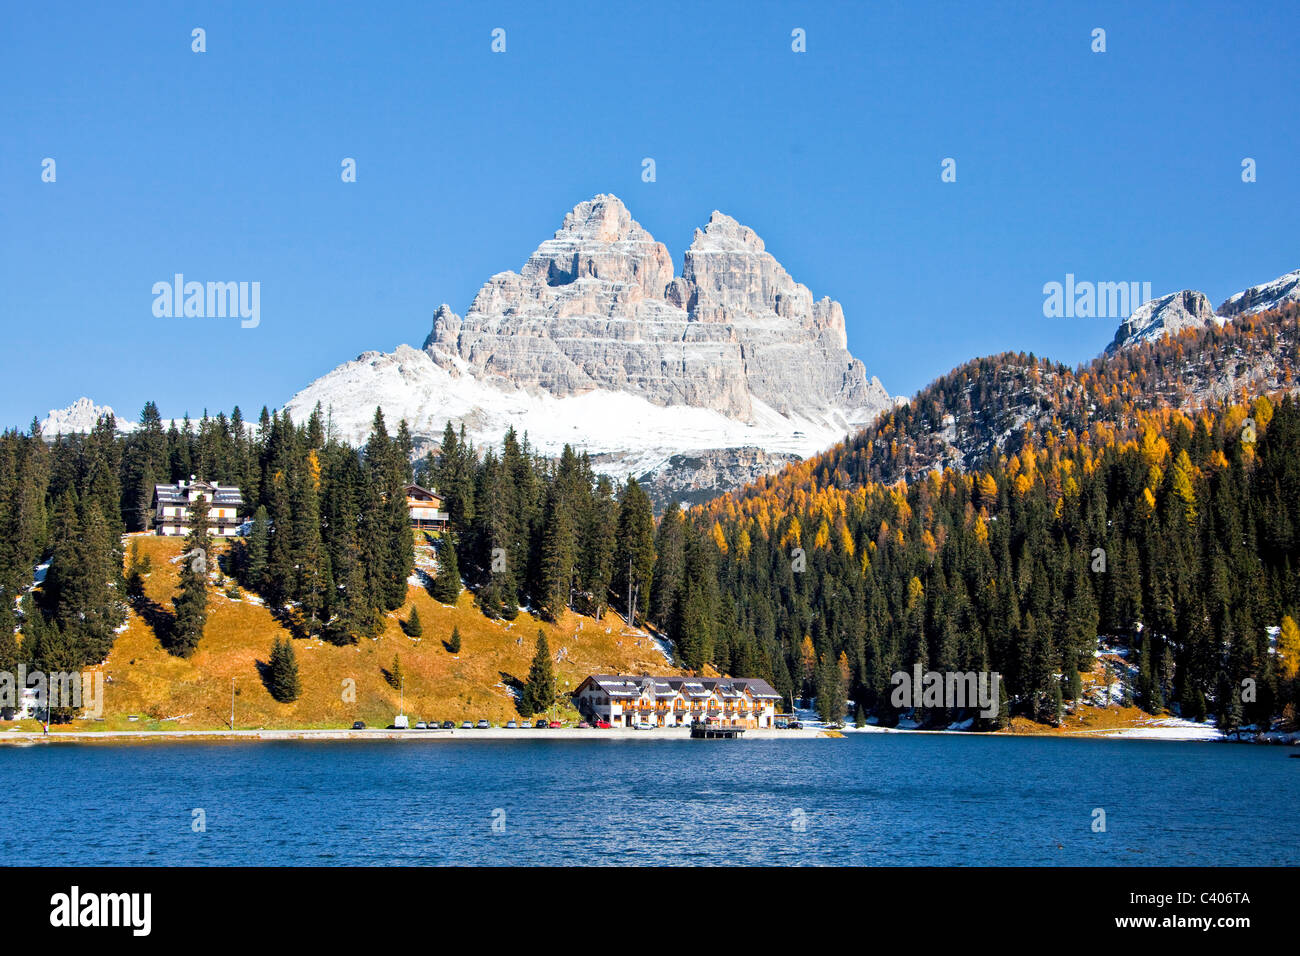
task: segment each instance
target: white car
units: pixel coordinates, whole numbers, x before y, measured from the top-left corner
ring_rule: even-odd
[[[646,722],[639,722],[634,725],[634,729],[643,730],[651,730],[656,729],[654,724]]]

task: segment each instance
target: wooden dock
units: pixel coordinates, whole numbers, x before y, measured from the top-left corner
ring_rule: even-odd
[[[745,728],[735,725],[708,724],[696,723],[691,726],[690,735],[692,739],[733,739],[741,737]]]

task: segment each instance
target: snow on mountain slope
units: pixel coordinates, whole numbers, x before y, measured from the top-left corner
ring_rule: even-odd
[[[1300,269],[1272,281],[1235,294],[1225,301],[1217,310],[1218,314],[1224,316],[1235,316],[1241,314],[1252,314],[1275,308],[1287,302],[1300,301]]]
[[[461,368],[451,371],[435,363],[427,353],[402,344],[392,353],[368,352],[324,375],[295,396],[288,407],[295,420],[307,416],[319,401],[332,429],[352,441],[361,443],[368,434],[376,407],[382,407],[390,424],[404,417],[413,434],[436,441],[446,421],[463,422],[468,435],[480,446],[497,444],[511,425],[542,454],[558,455],[566,443],[601,460],[603,472],[619,477],[638,476],[662,466],[674,454],[728,448],[758,447],[773,455],[805,457],[838,442],[854,426],[841,414],[787,417],[756,400],[752,422],[737,420],[715,410],[692,406],[661,406],[633,393],[601,389],[563,396],[515,387],[500,379],[478,379]]]
[[[1167,334],[1174,335],[1186,328],[1200,328],[1211,322],[1221,325],[1226,320],[1213,312],[1208,299],[1203,293],[1191,290],[1181,290],[1149,301],[1137,307],[1121,324],[1106,352],[1111,353],[1122,347],[1148,341],[1158,341]]]
[[[82,397],[64,409],[51,409],[40,423],[41,433],[47,437],[53,437],[59,434],[90,433],[101,417],[115,413],[111,407],[97,405],[88,397]],[[120,431],[130,430],[130,425],[118,418],[116,428]]]
[[[1300,269],[1271,281],[1231,295],[1217,310],[1212,310],[1207,296],[1199,291],[1183,290],[1150,300],[1137,308],[1118,327],[1113,341],[1106,349],[1107,354],[1148,341],[1157,341],[1167,334],[1174,335],[1186,328],[1202,328],[1212,323],[1221,326],[1230,319],[1273,309],[1290,302],[1300,301]]]

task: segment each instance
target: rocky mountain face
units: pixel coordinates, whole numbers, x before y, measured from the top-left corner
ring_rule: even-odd
[[[743,487],[759,476],[775,472],[786,465],[801,460],[800,456],[791,453],[769,452],[757,447],[747,447],[711,450],[673,455],[652,469],[636,476],[639,484],[655,492],[659,501],[677,500],[685,507],[702,504],[718,496],[719,490]]]
[[[1183,330],[1204,328],[1213,325],[1222,326],[1228,319],[1279,308],[1287,303],[1300,301],[1300,270],[1254,287],[1229,297],[1217,310],[1211,307],[1209,298],[1200,291],[1184,290],[1151,300],[1136,309],[1120,325],[1112,342],[1106,350],[1107,354],[1145,342],[1158,341],[1166,335],[1176,335]]]
[[[520,271],[495,274],[481,289],[462,320],[444,305],[438,311],[424,349],[437,364],[450,371],[462,367],[477,377],[499,376],[517,386],[562,397],[596,389],[632,392],[659,406],[688,405],[715,410],[735,419],[753,419],[758,401],[783,415],[842,412],[847,423],[865,422],[890,401],[886,392],[847,351],[844,318],[839,304],[825,298],[815,302],[810,291],[789,276],[752,230],[715,211],[704,230],[697,230],[685,256],[682,276],[675,276],[669,251],[633,220],[616,196],[600,195],[569,212],[556,236],[542,243]]]
[[[553,237],[541,243],[519,271],[497,273],[480,289],[462,318],[444,304],[438,308],[422,352],[403,346],[391,354],[369,352],[314,381],[286,405],[295,418],[305,418],[319,401],[343,437],[363,442],[377,404],[391,421],[404,416],[418,441],[436,442],[447,419],[463,425],[478,445],[498,443],[507,426],[526,432],[538,452],[557,455],[566,442],[588,452],[606,474],[644,477],[655,500],[708,497],[828,447],[893,405],[887,392],[848,351],[841,305],[814,295],[785,271],[753,231],[718,211],[693,238],[678,276],[666,247],[647,232],[614,195],[599,195],[574,207]]]
[[[820,481],[916,481],[936,469],[970,470],[988,467],[1019,452],[1030,434],[1068,440],[1102,426],[1120,433],[1133,427],[1136,411],[1167,408],[1195,416],[1196,410],[1256,396],[1300,393],[1300,301],[1283,297],[1265,298],[1250,290],[1242,296],[1267,308],[1250,307],[1229,318],[1212,312],[1201,294],[1187,291],[1153,301],[1134,338],[1077,368],[1022,353],[1005,353],[969,361],[934,381],[907,402],[857,433],[847,445],[852,454],[819,458],[813,470]],[[1164,333],[1182,332],[1175,340]]]
[[[1186,328],[1201,328],[1211,323],[1222,324],[1224,320],[1215,313],[1208,298],[1200,291],[1184,290],[1151,300],[1138,307],[1121,323],[1112,342],[1105,351],[1112,353],[1121,348],[1148,341],[1157,341],[1166,334],[1174,335]]]
[[[1229,317],[1245,314],[1253,314],[1277,308],[1287,303],[1300,301],[1300,269],[1272,281],[1233,295],[1222,304],[1217,311],[1220,316]]]
[[[63,409],[51,409],[40,423],[41,433],[49,439],[61,434],[88,433],[92,431],[100,418],[106,415],[114,415],[113,409],[106,405],[97,405],[88,397],[81,397],[77,401]],[[118,420],[117,425],[118,430],[129,430],[129,424]]]

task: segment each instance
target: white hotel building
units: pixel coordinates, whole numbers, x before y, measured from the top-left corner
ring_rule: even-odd
[[[238,534],[241,523],[238,514],[244,503],[240,489],[235,486],[197,480],[192,475],[189,481],[182,480],[174,484],[159,484],[155,486],[156,509],[154,523],[157,534],[167,536],[185,536],[189,534],[188,516],[191,504],[201,496],[207,500],[208,509],[209,533],[217,537],[228,537]]]
[[[587,719],[604,720],[615,726],[631,726],[647,723],[657,727],[687,727],[696,721],[751,728],[773,728],[776,703],[781,697],[765,680],[752,678],[661,677],[616,675],[590,675],[572,695],[577,708]]]

